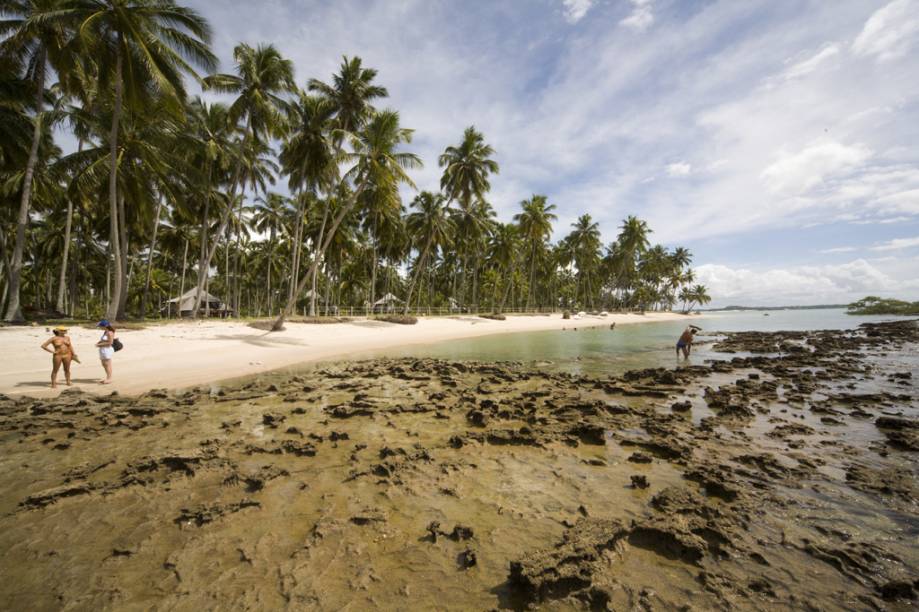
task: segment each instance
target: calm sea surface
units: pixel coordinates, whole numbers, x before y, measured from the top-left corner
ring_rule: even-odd
[[[890,316],[854,316],[846,314],[845,309],[821,309],[815,310],[747,311],[715,312],[677,321],[617,326],[614,331],[606,327],[573,331],[576,326],[601,322],[599,318],[572,322],[567,331],[552,331],[504,334],[404,347],[356,355],[356,358],[391,357],[427,357],[451,360],[518,361],[534,365],[539,369],[556,370],[595,375],[615,375],[629,369],[674,365],[678,363],[675,353],[675,343],[685,326],[692,323],[703,328],[699,340],[705,343],[708,334],[720,331],[850,329],[862,323],[897,319]],[[726,357],[711,352],[704,343],[694,350],[689,362],[701,363],[705,359]]]

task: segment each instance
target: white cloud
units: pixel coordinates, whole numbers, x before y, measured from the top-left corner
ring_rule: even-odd
[[[699,265],[695,270],[698,281],[707,287],[709,293],[720,304],[737,303],[749,305],[762,305],[834,303],[846,303],[869,294],[889,294],[897,292],[914,292],[918,284],[915,279],[906,281],[896,279],[864,259],[858,259],[844,264],[817,266],[798,266],[760,270],[736,268],[718,264]]]
[[[822,254],[830,254],[852,252],[858,249],[855,247],[848,246],[846,247],[838,247],[823,249],[817,251]]]
[[[852,44],[852,50],[859,56],[876,56],[880,62],[896,59],[906,55],[915,43],[919,32],[919,4],[914,0],[895,0],[870,15],[861,32]]]
[[[691,175],[692,169],[691,164],[681,161],[667,165],[666,168],[667,174],[672,177],[683,177]]]
[[[835,44],[826,44],[818,53],[807,59],[794,64],[783,73],[784,79],[792,79],[802,77],[813,72],[822,64],[829,59],[839,54],[840,50],[839,46]]]
[[[640,32],[645,30],[653,24],[654,20],[654,16],[652,0],[630,0],[632,7],[632,11],[627,17],[620,21],[620,24],[624,26]]]
[[[792,196],[802,194],[831,176],[859,165],[871,156],[871,151],[863,145],[848,146],[833,141],[810,145],[795,153],[783,155],[762,171],[761,177],[773,191]]]
[[[581,20],[591,8],[595,0],[563,0],[565,18],[570,23],[575,23]]]
[[[872,251],[888,251],[905,249],[919,246],[919,236],[916,237],[892,239],[882,244],[880,244],[871,248]]]

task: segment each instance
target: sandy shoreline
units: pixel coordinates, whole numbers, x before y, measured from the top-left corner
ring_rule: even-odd
[[[100,335],[95,330],[71,328],[70,335],[83,363],[73,365],[74,386],[88,392],[140,393],[155,388],[176,389],[259,373],[298,364],[346,357],[352,354],[397,347],[496,334],[608,326],[685,319],[684,315],[673,313],[649,313],[644,315],[616,314],[605,317],[589,317],[579,320],[562,320],[561,315],[539,316],[510,316],[503,322],[470,316],[422,319],[414,327],[364,320],[324,325],[289,323],[285,332],[271,334],[249,327],[246,323],[229,321],[178,322],[151,326],[143,330],[122,332],[118,335],[127,347],[115,359],[115,383],[105,387],[96,384],[102,373],[94,344]],[[49,355],[38,347],[49,335],[44,326],[0,328],[0,339],[5,349],[0,359],[0,394],[51,397],[59,392],[48,388],[51,367]]]

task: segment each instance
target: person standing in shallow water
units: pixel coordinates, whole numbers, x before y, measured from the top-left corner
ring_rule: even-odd
[[[96,345],[99,349],[99,356],[106,375],[105,379],[99,381],[100,384],[110,384],[112,381],[112,361],[114,354],[113,343],[115,339],[115,328],[111,325],[109,321],[103,319],[96,326],[105,330]]]
[[[57,389],[57,375],[62,365],[63,367],[67,386],[71,386],[71,374],[70,369],[71,361],[80,362],[73,349],[71,341],[67,333],[67,329],[63,327],[57,327],[52,330],[54,335],[41,345],[42,349],[52,354],[52,360],[51,389]]]
[[[690,325],[682,333],[676,345],[676,354],[678,358],[682,349],[684,359],[688,359],[693,341],[695,335],[699,329],[697,326]]]

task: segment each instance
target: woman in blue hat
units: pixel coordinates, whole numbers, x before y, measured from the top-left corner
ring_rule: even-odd
[[[106,375],[105,379],[99,381],[100,384],[110,384],[112,381],[112,361],[115,350],[113,345],[115,340],[115,329],[108,320],[103,319],[97,325],[97,327],[104,328],[104,332],[96,346],[99,350],[100,359]]]

